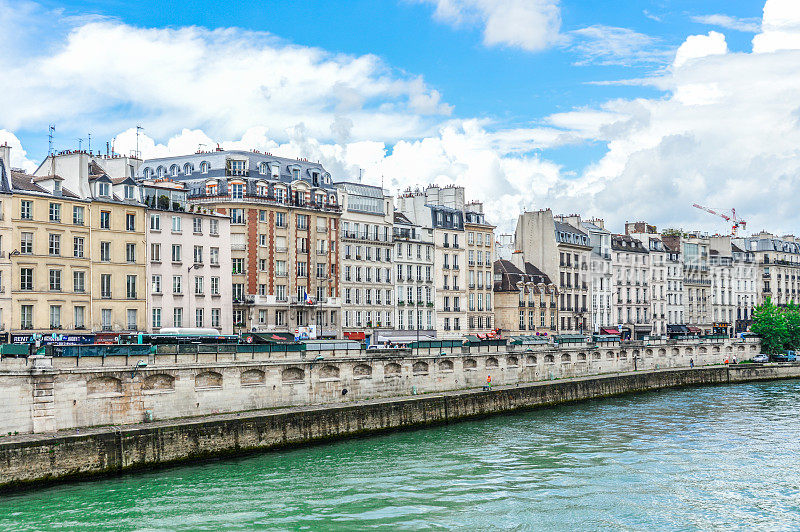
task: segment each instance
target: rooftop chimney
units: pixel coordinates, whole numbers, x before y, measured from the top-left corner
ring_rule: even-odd
[[[10,155],[11,147],[5,142],[0,147],[0,159],[3,163],[7,174],[10,179],[11,162]]]

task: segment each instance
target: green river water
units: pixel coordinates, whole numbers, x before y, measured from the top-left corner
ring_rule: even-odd
[[[800,381],[778,382],[670,390],[594,401],[438,427],[170,469],[97,481],[77,483],[0,497],[0,530],[254,530],[269,529],[350,530],[372,528],[395,530],[434,529],[505,530],[800,530]]]

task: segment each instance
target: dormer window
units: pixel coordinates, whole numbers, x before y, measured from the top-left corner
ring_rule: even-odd
[[[185,175],[189,175],[192,173],[193,169],[191,164],[190,163],[186,163],[183,168],[184,172]]]
[[[218,185],[216,181],[211,181],[206,184],[206,194],[212,196],[216,196],[217,194],[218,189]]]
[[[124,188],[124,196],[126,200],[133,200],[134,198],[134,187],[131,185],[125,185]]]
[[[179,167],[176,165],[172,165],[170,169],[170,172],[171,176],[176,177],[179,175]]]
[[[97,187],[98,195],[98,196],[102,196],[109,197],[110,195],[110,188],[109,183],[105,182],[100,182]]]
[[[165,174],[165,170],[164,167],[160,166],[157,169],[157,177],[159,178],[163,178]]]
[[[292,171],[292,176],[294,180],[299,180],[300,178],[300,169],[298,168],[293,168]]]
[[[313,186],[318,187],[319,185],[319,173],[317,172],[312,172],[312,182]]]
[[[208,162],[204,161],[200,163],[200,170],[202,174],[206,174],[208,173],[210,168],[210,164]]]
[[[242,176],[246,175],[246,160],[234,160],[232,159],[227,161],[228,167],[228,175],[235,176]]]
[[[257,184],[257,194],[260,196],[267,196],[268,194],[268,189],[267,184],[260,180]]]
[[[283,187],[275,187],[275,195],[276,201],[280,203],[284,203],[285,201],[285,191]]]
[[[239,199],[243,198],[244,185],[240,182],[231,184],[231,197],[234,199]]]
[[[268,166],[270,166],[271,174],[273,179],[279,179],[280,175],[280,165],[277,163],[272,163]]]
[[[263,162],[259,164],[259,173],[263,175],[265,175],[269,173],[269,169],[267,163]]]
[[[54,188],[53,190],[54,194],[61,194],[62,187],[61,186],[61,181],[57,180],[55,180],[54,183]]]

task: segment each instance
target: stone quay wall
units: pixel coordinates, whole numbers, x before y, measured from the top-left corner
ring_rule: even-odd
[[[761,380],[800,378],[800,364],[746,364],[651,370],[573,378],[500,387],[490,391],[462,390],[398,398],[384,398],[346,404],[293,407],[143,423],[138,425],[102,427],[51,434],[31,434],[0,439],[0,491],[44,486],[48,483],[155,467],[186,461],[280,448],[288,448],[345,437],[445,423],[499,413],[609,396],[680,386],[720,384]]]
[[[760,350],[757,341],[725,341],[601,346],[581,345],[566,347],[540,346],[480,346],[409,350],[365,350],[274,353],[209,352],[183,353],[162,353],[143,357],[70,357],[18,359],[4,358],[0,363],[0,435],[49,432],[104,425],[126,425],[152,421],[290,406],[331,404],[480,387],[491,377],[493,385],[516,385],[531,382],[626,371],[689,366],[690,358],[697,366],[719,363],[736,355],[742,361]]]

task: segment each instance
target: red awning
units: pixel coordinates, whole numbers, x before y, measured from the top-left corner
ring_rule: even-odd
[[[696,327],[689,326],[688,329],[690,333],[699,334],[702,332],[700,328]]]
[[[365,332],[344,332],[343,334],[346,339],[359,341],[365,339]]]
[[[604,328],[600,329],[601,334],[614,335],[621,335],[620,331],[615,328]]]

